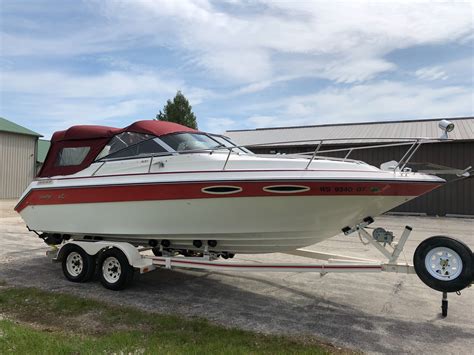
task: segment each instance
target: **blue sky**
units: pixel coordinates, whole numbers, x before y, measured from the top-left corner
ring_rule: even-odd
[[[22,0],[1,0],[0,115],[48,136],[55,131],[76,124],[100,124],[121,127],[140,119],[151,119],[179,89],[188,97],[198,118],[199,129],[215,132],[231,129],[367,121],[465,116],[474,115],[473,85],[474,81],[474,6],[472,2],[382,1],[373,2],[351,1],[296,1],[124,0]]]

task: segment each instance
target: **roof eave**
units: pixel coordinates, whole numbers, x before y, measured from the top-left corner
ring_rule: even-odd
[[[44,136],[40,134],[35,132],[30,133],[22,132],[13,131],[5,130],[1,130],[0,128],[0,132],[14,134],[19,135],[23,135],[27,136],[36,137],[39,139],[41,137],[43,137]]]

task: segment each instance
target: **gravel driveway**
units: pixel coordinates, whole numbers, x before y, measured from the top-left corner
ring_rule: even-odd
[[[470,354],[474,348],[474,288],[464,290],[462,296],[450,295],[449,316],[444,319],[440,317],[440,304],[441,294],[428,288],[414,275],[390,274],[329,274],[324,277],[309,273],[230,273],[161,270],[138,277],[132,288],[121,292],[106,291],[98,282],[79,284],[67,282],[62,275],[60,265],[51,263],[45,256],[46,246],[32,233],[28,232],[22,220],[12,210],[14,201],[0,201],[0,279],[12,285],[32,286],[55,292],[64,292],[137,307],[153,312],[179,314],[190,317],[203,317],[220,324],[263,332],[314,336],[341,346],[357,349],[370,353],[423,353]],[[411,217],[379,217],[376,224],[400,233],[406,223],[415,229],[406,246],[405,258],[410,261],[414,250],[421,240],[433,235],[449,235],[463,240],[474,250],[474,219]],[[312,249],[367,258],[378,257],[371,247],[362,245],[356,237],[337,236],[325,242],[311,247]],[[268,254],[259,256],[237,255],[240,260],[300,262],[306,259],[282,254]]]

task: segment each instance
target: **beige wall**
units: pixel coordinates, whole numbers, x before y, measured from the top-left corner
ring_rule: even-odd
[[[18,198],[34,177],[36,157],[36,137],[3,132],[0,132],[0,199],[5,198]]]

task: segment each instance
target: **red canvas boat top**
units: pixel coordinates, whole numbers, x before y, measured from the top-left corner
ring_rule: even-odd
[[[159,137],[167,134],[181,132],[199,132],[193,129],[176,123],[156,120],[140,120],[124,128],[117,128],[104,126],[90,125],[81,125],[73,126],[66,130],[55,132],[51,140],[52,143],[60,141],[71,140],[86,140],[100,138],[110,138],[118,134],[125,132],[132,132],[155,135]]]
[[[52,137],[51,141],[51,145],[42,168],[38,174],[38,177],[48,177],[58,175],[70,175],[82,170],[89,166],[113,136],[125,132],[132,132],[152,135],[157,137],[173,133],[188,132],[200,132],[196,130],[176,123],[156,120],[140,120],[124,128],[117,128],[104,126],[90,125],[79,125],[71,127],[67,130],[55,132]],[[73,148],[76,147],[88,147],[89,151],[86,157],[80,165],[68,166],[59,166],[56,164],[58,155],[63,148]]]

